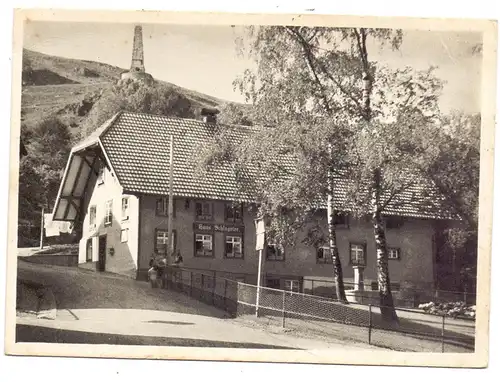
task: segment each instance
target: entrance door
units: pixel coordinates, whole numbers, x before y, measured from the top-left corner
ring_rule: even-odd
[[[105,271],[106,255],[106,235],[102,235],[104,236],[99,236],[98,255],[98,271],[102,271],[101,272]]]

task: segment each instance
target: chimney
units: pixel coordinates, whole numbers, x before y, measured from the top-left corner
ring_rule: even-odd
[[[214,108],[202,108],[200,113],[202,118],[203,122],[208,123],[216,123],[217,121],[217,115],[220,111],[218,109]]]

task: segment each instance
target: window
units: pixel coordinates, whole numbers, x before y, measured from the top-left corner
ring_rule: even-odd
[[[323,264],[328,263],[332,263],[332,260],[329,246],[324,246],[317,249],[317,258],[316,256],[317,263]]]
[[[156,203],[156,215],[159,216],[168,216],[168,212],[169,198],[165,196],[166,197],[163,197],[157,198]],[[175,201],[174,199],[173,210],[173,216],[175,216]]]
[[[91,262],[93,258],[93,251],[92,238],[91,238],[87,240],[86,253],[86,260],[87,262]]]
[[[195,256],[213,257],[213,235],[207,234],[195,234]]]
[[[351,265],[355,266],[362,265],[366,265],[365,252],[365,245],[363,244],[359,244],[351,243],[350,246],[350,261]]]
[[[96,206],[91,206],[89,209],[89,226],[90,230],[92,230],[96,228]]]
[[[400,260],[400,249],[398,248],[388,248],[388,259]]]
[[[274,278],[268,278],[266,281],[266,287],[276,289],[280,289],[280,279]]]
[[[284,250],[282,246],[278,244],[272,243],[267,245],[266,252],[266,260],[273,261],[283,261],[284,259]]]
[[[104,183],[105,177],[105,166],[103,165],[102,164],[99,168],[97,177],[97,181],[98,185],[100,185]]]
[[[226,203],[225,206],[225,220],[229,222],[241,222],[243,218],[243,207],[241,203]]]
[[[162,254],[166,254],[167,252],[168,238],[168,230],[160,229],[156,229],[155,238],[155,249],[158,253]],[[172,243],[171,252],[174,253],[176,249],[176,232],[174,229],[172,232]]]
[[[284,290],[294,292],[300,292],[300,287],[299,280],[284,280]]]
[[[385,226],[388,229],[397,229],[402,227],[404,223],[404,221],[402,217],[392,216],[384,218]]]
[[[123,197],[122,200],[122,220],[128,220],[129,218],[129,198],[127,197]]]
[[[213,218],[213,204],[209,202],[196,202],[195,204],[196,220],[212,220]]]
[[[111,225],[112,223],[113,218],[112,207],[112,200],[108,200],[110,201],[106,201],[105,208],[105,225]]]
[[[334,218],[335,224],[337,228],[349,228],[349,214],[347,213],[340,212],[336,212],[334,216]]]
[[[243,258],[243,240],[241,236],[226,236],[225,245],[225,257],[230,258]]]
[[[128,233],[129,229],[122,229],[121,232],[121,243],[125,243],[128,242]]]

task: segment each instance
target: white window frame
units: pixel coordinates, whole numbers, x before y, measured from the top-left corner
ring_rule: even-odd
[[[125,243],[128,242],[129,229],[127,228],[121,230],[121,238],[120,236],[121,243]]]
[[[400,248],[392,247],[387,249],[388,253],[388,259],[393,260],[399,260],[401,255],[401,251]],[[394,253],[396,253],[395,255],[394,257]]]
[[[166,250],[167,249],[168,241],[169,241],[168,234],[168,229],[164,229],[160,228],[162,229],[156,229],[155,232],[155,242],[154,246],[155,250],[159,252],[160,254],[164,254],[165,250],[160,251],[159,245],[164,246]],[[175,229],[173,230],[172,231],[172,246],[171,250],[173,255],[176,249],[177,234]],[[160,241],[157,239],[161,239]]]
[[[104,222],[105,226],[108,226],[112,224],[113,216],[113,200],[111,199],[112,200],[107,200],[105,203],[105,217]]]
[[[366,266],[365,255],[365,247],[363,244],[355,243],[350,243],[350,252],[349,250],[350,261],[351,265],[356,266]],[[355,263],[353,260],[353,251],[355,254]],[[359,256],[359,255],[361,254],[361,260]]]
[[[284,282],[284,290],[290,292],[300,293],[300,284],[299,280],[293,279],[285,279]],[[294,290],[294,286],[296,286],[296,290]],[[289,284],[289,287],[286,285]]]
[[[159,253],[163,253],[166,251],[161,252],[160,249],[160,245],[166,249],[167,249],[168,241],[168,230],[157,229],[155,233],[155,248]]]
[[[225,239],[224,256],[227,258],[243,258],[243,237],[241,236],[227,235]],[[228,253],[227,250],[227,244],[231,244],[233,249],[233,251]],[[239,245],[240,249],[239,253],[234,250],[235,246],[235,245]]]
[[[212,257],[214,256],[213,241],[214,239],[212,234],[208,234],[196,233],[195,236],[195,256],[200,257]],[[203,251],[198,253],[197,249],[197,245],[198,241],[202,243]],[[209,245],[210,250],[205,248],[205,244],[209,244]]]
[[[129,197],[122,197],[121,215],[122,220],[129,220],[130,212],[130,201]],[[125,205],[125,209],[124,207]]]

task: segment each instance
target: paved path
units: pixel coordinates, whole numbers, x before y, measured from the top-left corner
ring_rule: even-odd
[[[21,260],[18,267],[18,279],[33,281],[52,287],[57,304],[57,314],[55,320],[38,319],[31,315],[17,315],[17,340],[21,342],[56,342],[186,346],[209,346],[261,348],[310,349],[348,348],[357,349],[377,349],[366,344],[322,338],[318,336],[302,337],[286,332],[279,328],[256,328],[243,326],[237,321],[229,318],[224,312],[184,295],[172,291],[150,288],[149,284],[110,274],[103,274],[79,269],[28,263]]]

